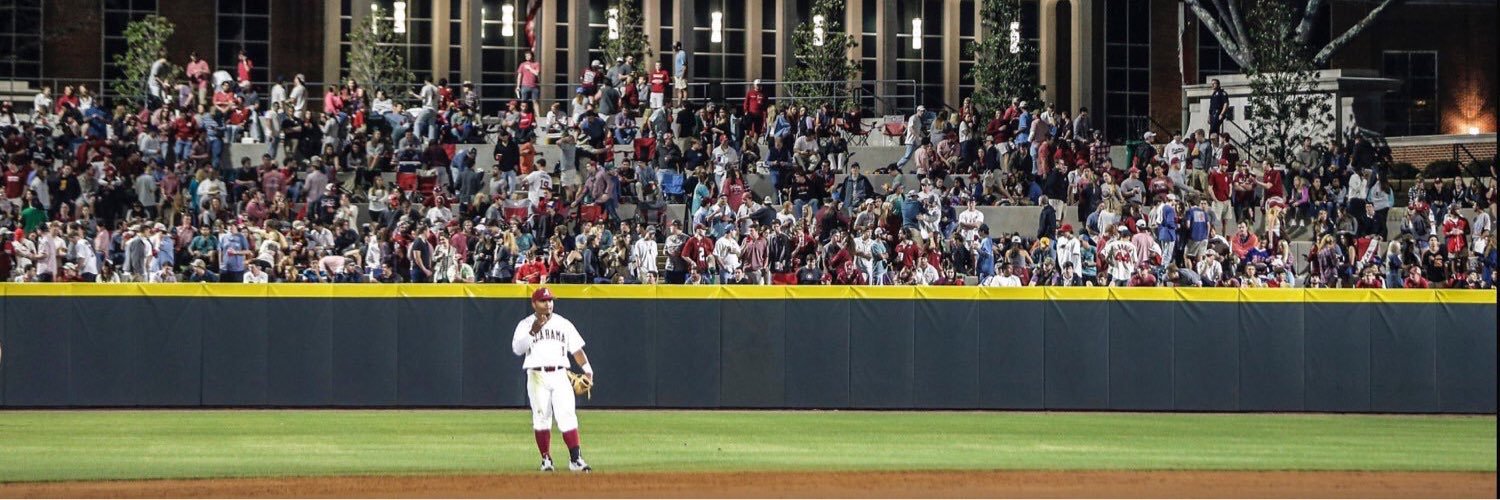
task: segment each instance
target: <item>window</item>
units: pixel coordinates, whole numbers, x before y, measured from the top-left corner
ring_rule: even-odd
[[[432,75],[432,40],[433,34],[432,5],[431,0],[405,0],[405,33],[396,34],[396,42],[390,45],[396,48],[417,80],[414,84],[427,77],[443,78],[447,75]],[[381,15],[379,26],[383,33],[388,29],[394,29],[396,14],[394,10],[396,0],[371,0],[370,5],[379,7]],[[341,29],[345,35],[341,40],[341,66],[347,73],[350,44],[347,36],[351,28],[351,6],[346,4],[341,17]]]
[[[0,5],[0,55],[0,78],[27,81],[35,81],[40,79],[42,62],[42,15],[41,0],[11,0],[5,5]]]
[[[107,80],[115,80],[123,78],[123,71],[114,64],[115,56],[124,54],[127,50],[124,34],[128,24],[157,13],[157,0],[106,0],[102,6],[102,21],[103,25],[102,38],[102,79]],[[172,54],[175,64],[183,64],[185,55]],[[110,88],[98,89],[103,95],[113,95]]]
[[[462,82],[464,79],[462,75],[463,65],[462,48],[464,44],[463,35],[464,2],[460,1],[450,1],[448,52],[449,73],[447,77],[450,82]],[[484,9],[481,12],[481,24],[485,21],[484,17],[491,16],[499,17],[501,11]],[[477,86],[481,84],[482,82],[475,82]],[[482,91],[482,87],[475,89]]]
[[[218,26],[216,61],[218,68],[237,76],[238,52],[243,48],[254,65],[250,75],[252,81],[264,85],[271,79],[270,70],[271,64],[269,48],[270,32],[270,4],[262,0],[218,0],[217,22]]]
[[[1105,86],[1104,131],[1107,137],[1113,141],[1127,140],[1146,131],[1144,123],[1149,115],[1150,55],[1150,0],[1126,0],[1125,7],[1113,15],[1105,17]]]
[[[976,0],[961,0],[960,7],[959,46],[960,59],[959,64],[959,93],[960,105],[962,100],[971,96],[974,90],[973,80],[967,76],[977,62],[975,56],[969,52],[977,42],[976,33],[980,21]]]
[[[1240,73],[1241,69],[1219,42],[1203,23],[1199,22],[1197,47],[1198,79],[1199,83],[1206,83],[1212,78],[1219,75]],[[1211,8],[1211,4],[1205,4],[1205,8]]]
[[[942,0],[923,0],[919,2],[904,2],[897,7],[897,37],[896,80],[916,80],[917,102],[935,110],[943,108],[945,80],[943,73],[942,49],[944,34]],[[913,22],[917,18],[921,18],[921,49],[913,49]]]
[[[485,17],[481,37],[482,79],[475,84],[484,84],[480,95],[484,114],[494,114],[510,99],[515,97],[514,90],[517,79],[517,70],[529,48],[524,29],[525,15],[525,0],[483,0]],[[515,23],[512,36],[504,36],[501,16],[505,5],[510,5],[519,10],[515,11]]]
[[[1402,84],[1400,90],[1384,95],[1384,109],[1386,124],[1384,133],[1389,136],[1427,135],[1436,134],[1438,129],[1438,78],[1437,67],[1438,53],[1433,51],[1386,51],[1383,55],[1382,75],[1386,77],[1400,80]]]
[[[746,36],[745,2],[738,0],[700,0],[694,7],[694,24],[692,31],[695,50],[689,63],[689,96],[693,98],[708,97],[705,93],[710,91],[706,88],[697,88],[696,83],[717,82],[746,82],[745,66]],[[712,42],[712,16],[714,12],[721,12],[722,42]],[[731,93],[723,98],[742,98],[746,87],[737,85],[726,89]]]

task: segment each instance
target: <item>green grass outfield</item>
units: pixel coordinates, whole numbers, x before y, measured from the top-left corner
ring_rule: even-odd
[[[629,471],[1024,469],[1496,471],[1496,418],[1487,416],[1296,415],[929,412],[615,411],[582,411],[582,436],[586,457],[600,472]],[[527,411],[488,411],[251,411],[0,411],[0,482],[109,479],[448,473],[513,473],[533,470],[536,452]],[[567,456],[560,434],[553,434],[554,456]]]

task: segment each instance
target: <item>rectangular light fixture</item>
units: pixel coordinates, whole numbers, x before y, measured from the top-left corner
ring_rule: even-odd
[[[912,18],[912,30],[911,34],[912,44],[912,50],[922,50],[922,18]]]
[[[1013,54],[1020,52],[1020,25],[1018,21],[1011,21],[1009,28],[1009,52]]]
[[[816,15],[812,17],[813,23],[813,33],[814,37],[813,44],[816,46],[823,46],[825,42],[825,18],[821,15]]]
[[[711,34],[710,43],[721,43],[723,40],[723,14],[719,11],[715,11],[711,13]]]
[[[372,19],[372,32],[377,35],[379,34],[379,28],[380,24],[379,19],[379,5],[372,3],[370,7]]]
[[[501,6],[502,11],[501,18],[501,35],[505,37],[512,37],[515,35],[514,26],[514,6],[510,4],[505,4]]]
[[[615,8],[611,8],[607,10],[608,26],[608,39],[613,40],[618,40],[620,36],[619,23],[619,9]]]
[[[407,10],[407,3],[403,1],[396,1],[393,5],[393,33],[402,34],[406,33]]]

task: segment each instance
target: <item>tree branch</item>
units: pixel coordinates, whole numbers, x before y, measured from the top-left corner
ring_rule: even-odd
[[[1298,44],[1307,45],[1312,33],[1312,28],[1323,0],[1309,0],[1305,8],[1302,18],[1295,31],[1295,38]]]
[[[1384,0],[1373,9],[1361,20],[1341,35],[1331,41],[1315,55],[1312,62],[1314,66],[1322,66],[1330,59],[1333,53],[1342,48],[1374,22],[1387,7],[1401,2],[1401,0]]]
[[[1254,52],[1249,49],[1252,43],[1246,31],[1238,9],[1238,0],[1223,0],[1223,3],[1227,4],[1228,13],[1228,17],[1230,21],[1230,26],[1238,37],[1240,45],[1246,48],[1246,58],[1253,62],[1255,56]]]
[[[1204,25],[1217,39],[1230,57],[1246,71],[1253,69],[1253,59],[1248,58],[1245,50],[1218,22],[1203,6],[1200,0],[1186,0],[1187,5]]]

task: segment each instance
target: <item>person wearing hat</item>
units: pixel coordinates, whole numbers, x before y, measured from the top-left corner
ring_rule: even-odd
[[[923,129],[926,111],[925,105],[919,105],[914,113],[908,117],[905,126],[905,134],[904,138],[906,150],[902,157],[895,163],[896,174],[912,159],[922,144],[922,140],[926,135]]]
[[[541,287],[532,293],[530,302],[534,313],[521,320],[515,328],[512,341],[513,352],[518,356],[524,356],[522,369],[526,372],[529,404],[532,410],[533,429],[541,459],[540,471],[553,472],[554,467],[550,452],[551,431],[554,421],[562,434],[569,452],[569,469],[575,472],[591,472],[591,468],[582,458],[574,396],[574,387],[569,375],[569,358],[580,366],[588,385],[592,386],[595,373],[584,350],[585,343],[573,322],[554,312],[555,298],[549,288]]]
[[[767,103],[767,99],[761,89],[761,79],[755,79],[746,94],[744,102],[744,108],[750,128],[757,136],[764,135],[765,114]]]
[[[191,263],[191,267],[185,281],[193,283],[200,282],[220,282],[220,276],[208,270],[207,265],[202,259],[196,259]]]

